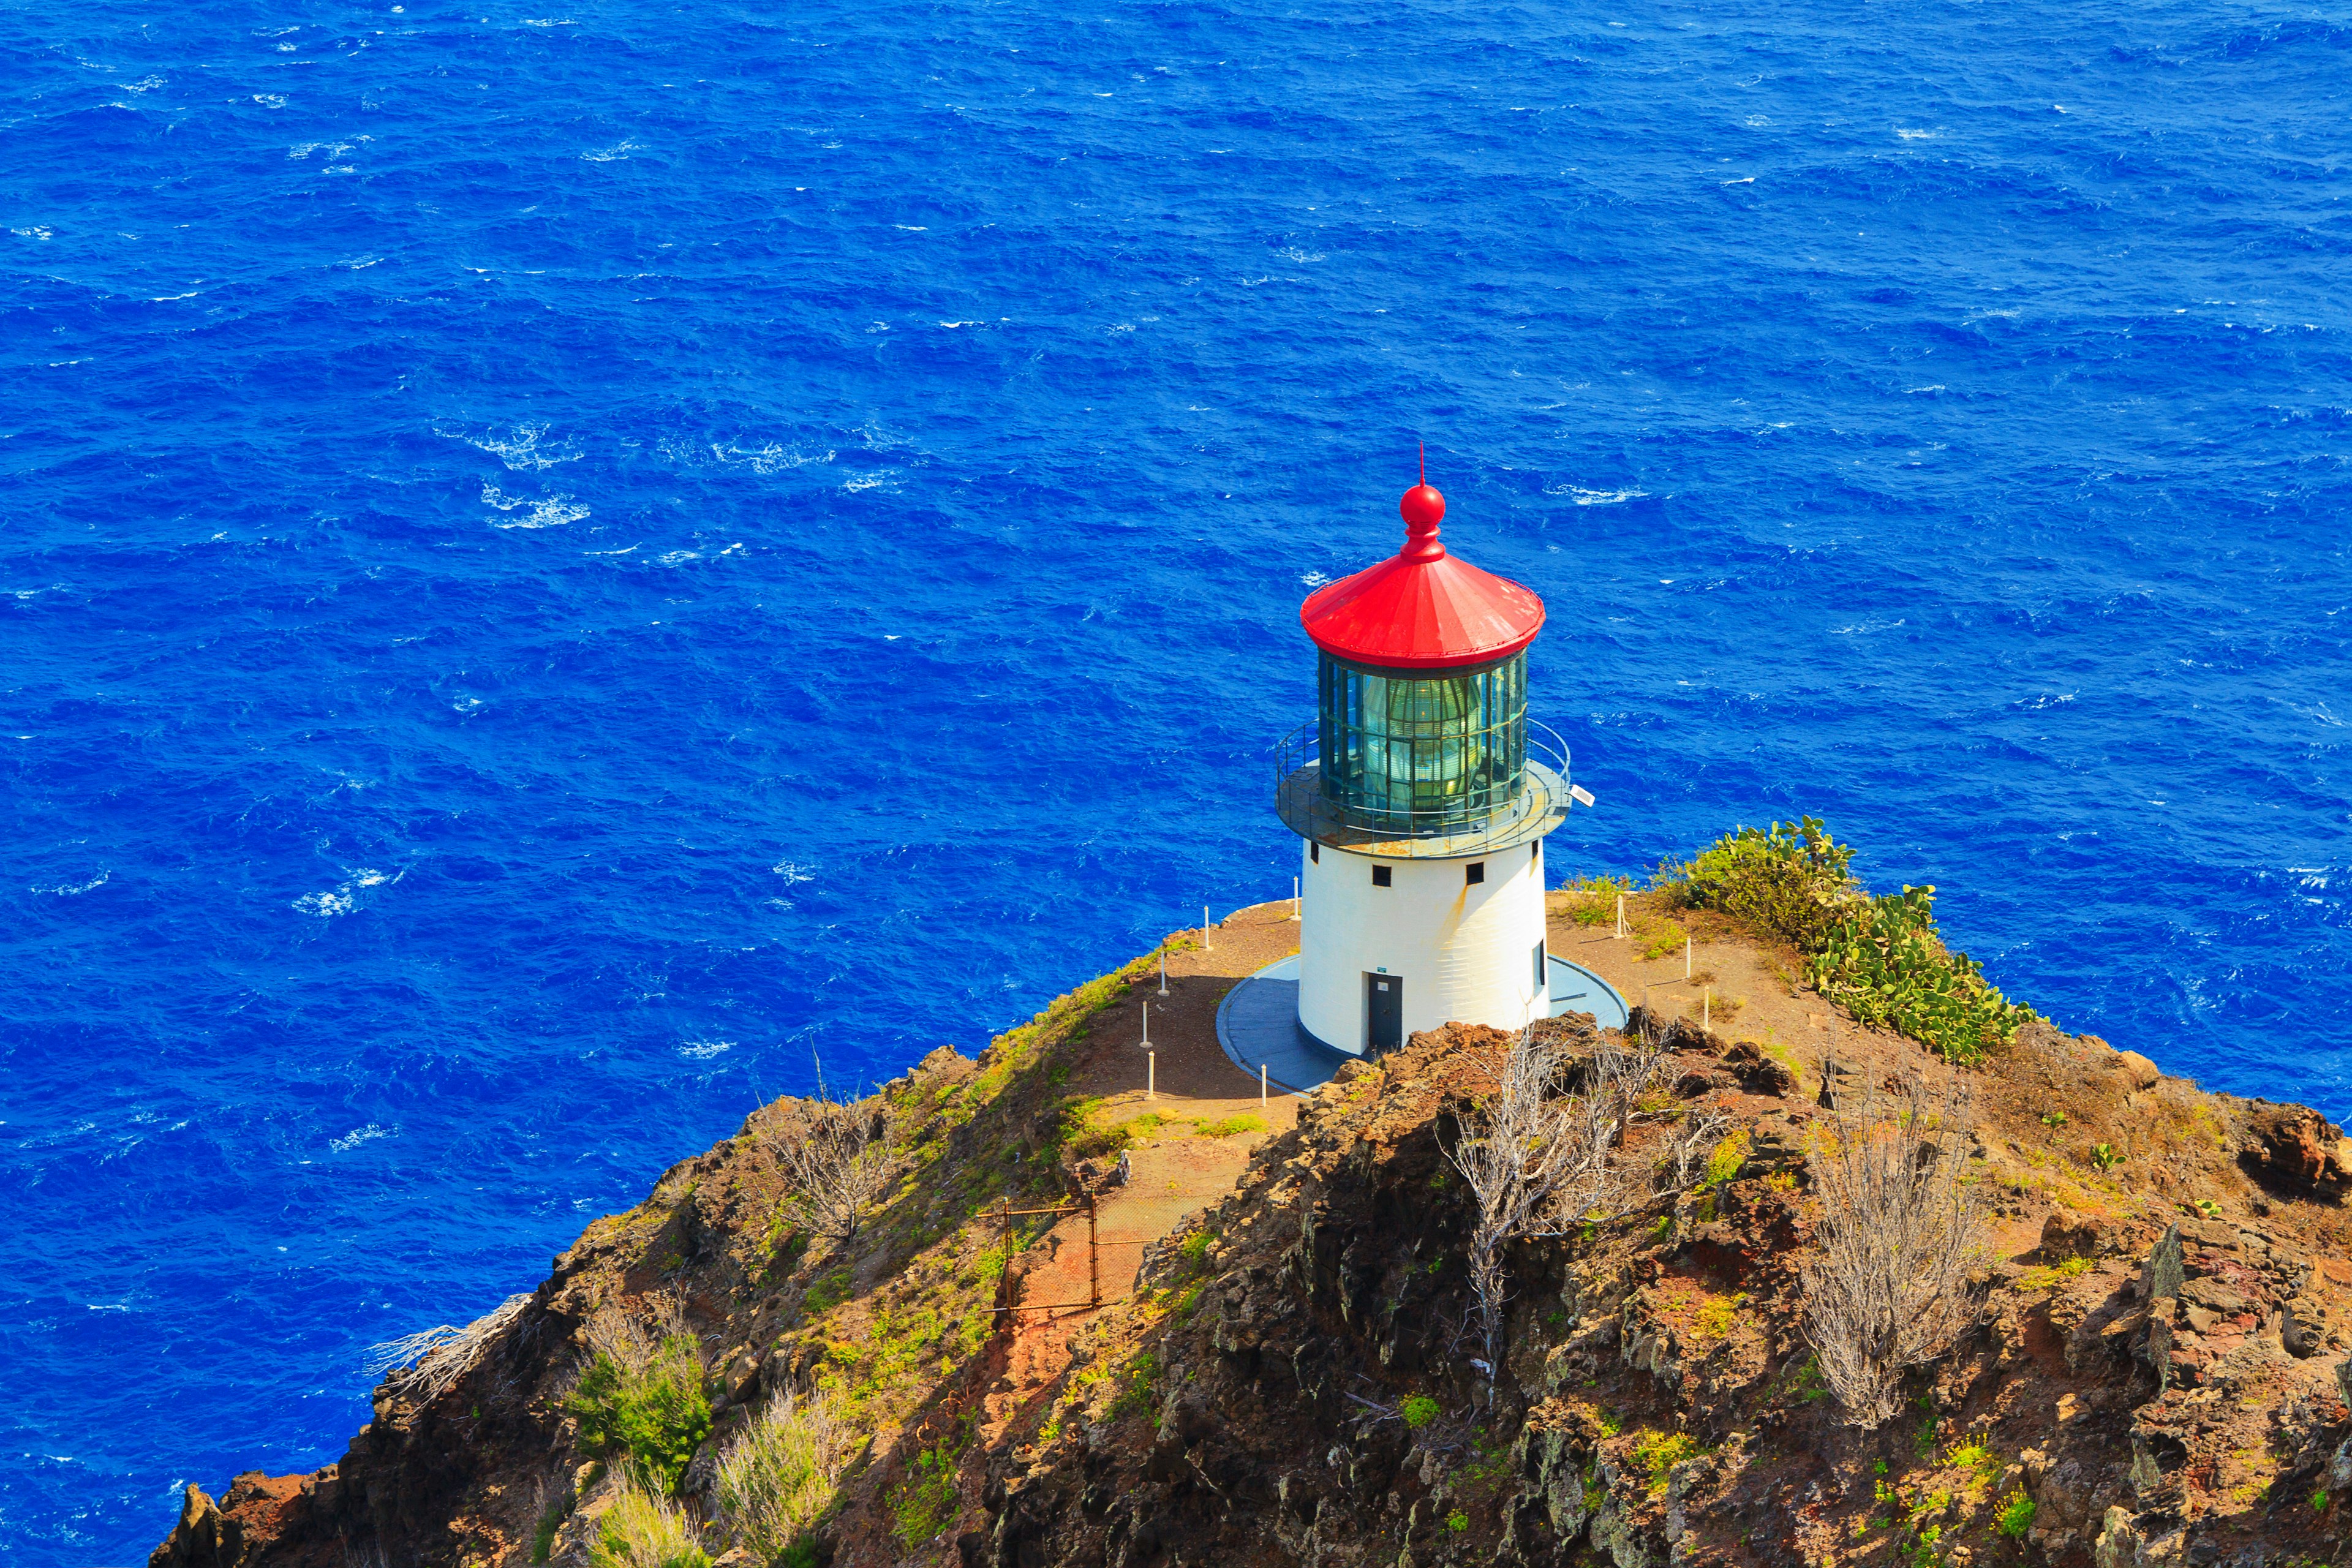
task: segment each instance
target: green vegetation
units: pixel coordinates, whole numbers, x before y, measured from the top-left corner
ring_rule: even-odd
[[[1197,1274],[1205,1268],[1208,1251],[1214,1240],[1213,1233],[1205,1230],[1197,1230],[1188,1235],[1177,1250],[1190,1270]]]
[[[1686,1434],[1649,1431],[1636,1438],[1633,1452],[1635,1461],[1649,1472],[1651,1496],[1659,1496],[1665,1493],[1673,1467],[1701,1452],[1698,1444]]]
[[[1466,1512],[1458,1509],[1447,1514],[1445,1523],[1449,1531],[1456,1532],[1467,1531],[1469,1521]]]
[[[1688,937],[1686,928],[1671,920],[1644,920],[1634,933],[1641,943],[1641,956],[1646,960],[1654,960],[1682,952]]]
[[[2087,1258],[2074,1257],[2066,1258],[2054,1265],[2035,1267],[2025,1271],[2017,1281],[2019,1289],[2032,1291],[2052,1290],[2089,1272],[2093,1261]]]
[[[1071,1161],[1108,1157],[1129,1148],[1134,1142],[1136,1121],[1106,1128],[1096,1127],[1090,1119],[1102,1101],[1097,1097],[1072,1097],[1062,1100],[1047,1145],[1039,1152],[1047,1159]],[[1155,1115],[1148,1131],[1155,1130],[1160,1121]]]
[[[1572,879],[1562,889],[1569,900],[1568,910],[1578,925],[1590,926],[1614,922],[1617,897],[1632,892],[1632,884],[1629,879],[1602,877]]]
[[[761,1562],[772,1562],[797,1545],[808,1544],[808,1531],[831,1504],[850,1449],[849,1432],[836,1418],[835,1405],[828,1399],[796,1397],[788,1393],[769,1401],[726,1447],[719,1459],[716,1480],[719,1506],[735,1527],[740,1540]]]
[[[1422,1394],[1409,1394],[1401,1402],[1400,1412],[1408,1428],[1418,1430],[1430,1425],[1439,1414],[1439,1405],[1433,1398]]]
[[[2002,1501],[1995,1519],[1995,1530],[2001,1536],[2014,1540],[2022,1540],[2032,1527],[2036,1508],[2034,1500],[2021,1489],[2012,1490]]]
[[[822,1316],[849,1299],[855,1287],[849,1270],[836,1268],[822,1276],[811,1283],[804,1292],[803,1302],[804,1311],[811,1318]]]
[[[1775,822],[1768,831],[1740,826],[1684,865],[1661,868],[1670,902],[1685,907],[1719,910],[1810,954],[1823,945],[1841,903],[1855,896],[1849,870],[1853,851],[1829,838],[1817,820],[1807,816],[1792,827]]]
[[[695,1528],[684,1510],[667,1497],[651,1493],[634,1484],[624,1484],[611,1508],[604,1513],[589,1552],[589,1568],[710,1568],[710,1560],[698,1542]]]
[[[1212,1138],[1223,1138],[1262,1131],[1265,1127],[1265,1121],[1257,1115],[1244,1113],[1213,1121],[1197,1124],[1195,1130],[1196,1135]]]
[[[1150,1415],[1154,1409],[1153,1386],[1159,1378],[1160,1368],[1157,1352],[1148,1350],[1139,1353],[1124,1367],[1119,1374],[1120,1390],[1110,1407],[1110,1415],[1115,1419],[1129,1415]]]
[[[2000,1475],[2004,1466],[1998,1455],[1979,1438],[1969,1438],[1953,1447],[1947,1454],[1947,1462],[1955,1467],[1970,1471],[1973,1479],[1979,1482],[1990,1482]]]
[[[1956,1065],[1970,1064],[2013,1040],[2017,1028],[2034,1016],[2031,1009],[2011,1004],[1983,978],[1974,961],[1947,950],[1935,932],[1932,887],[1906,887],[1898,896],[1874,898],[1856,886],[1850,872],[1853,850],[1832,840],[1815,818],[1805,817],[1794,825],[1773,823],[1768,831],[1741,826],[1683,865],[1661,868],[1661,882],[1670,901],[1682,907],[1720,910],[1793,946],[1808,957],[1807,980],[1817,991],[1865,1022],[1888,1026],[1922,1041]]]
[[[1748,1299],[1744,1291],[1733,1295],[1710,1297],[1701,1308],[1696,1319],[1695,1331],[1701,1340],[1715,1341],[1727,1337],[1738,1321],[1738,1310]]]
[[[1991,1050],[2011,1044],[2020,1026],[2035,1016],[2030,1008],[2011,1004],[1985,980],[1974,960],[1946,949],[1935,932],[1932,887],[1906,887],[1898,896],[1869,899],[1836,924],[1812,959],[1808,979],[1826,998],[1846,1007],[1865,1023],[1884,1024],[1924,1042],[1957,1066],[1978,1063]]]
[[[581,1447],[594,1456],[625,1456],[643,1480],[664,1495],[674,1492],[696,1449],[709,1434],[711,1415],[692,1340],[681,1336],[666,1339],[659,1348],[638,1357],[599,1350],[564,1406],[580,1419]]]
[[[910,1469],[891,1490],[887,1500],[893,1518],[893,1531],[902,1547],[911,1552],[940,1537],[954,1522],[960,1500],[956,1481],[962,1449],[952,1435],[919,1453]]]
[[[551,1556],[554,1540],[574,1500],[571,1491],[567,1489],[553,1493],[547,1498],[534,1528],[530,1561],[535,1564],[546,1563]]]
[[[1706,1164],[1701,1185],[1712,1188],[1734,1178],[1747,1160],[1750,1146],[1749,1135],[1745,1130],[1735,1131],[1719,1142],[1711,1152]]]
[[[2109,1143],[2102,1142],[2093,1144],[2089,1153],[2089,1159],[2094,1167],[2103,1173],[2108,1172],[2125,1162],[2126,1156]]]

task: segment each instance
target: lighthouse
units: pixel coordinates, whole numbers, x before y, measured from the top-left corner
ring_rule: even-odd
[[[1544,904],[1544,839],[1586,794],[1571,785],[1565,745],[1528,714],[1527,651],[1544,624],[1545,607],[1535,592],[1452,555],[1439,536],[1446,502],[1424,479],[1402,497],[1405,542],[1395,556],[1317,591],[1301,605],[1300,622],[1318,651],[1318,713],[1276,747],[1276,811],[1300,842],[1299,953],[1297,962],[1297,1029],[1314,1043],[1348,1056],[1372,1057],[1402,1045],[1412,1033],[1454,1021],[1517,1030],[1553,1010]]]

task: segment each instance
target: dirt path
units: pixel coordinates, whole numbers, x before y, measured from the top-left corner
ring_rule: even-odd
[[[1191,1216],[1232,1188],[1259,1142],[1295,1124],[1297,1098],[1274,1089],[1262,1108],[1256,1079],[1233,1065],[1215,1038],[1216,1008],[1238,980],[1297,950],[1297,928],[1287,900],[1237,910],[1211,931],[1208,951],[1176,953],[1168,961],[1168,996],[1148,983],[1095,1016],[1087,1048],[1066,1091],[1099,1100],[1093,1121],[1107,1128],[1156,1112],[1164,1121],[1150,1131],[1140,1128],[1129,1153],[1130,1181],[1102,1194],[1096,1215],[1100,1296],[1107,1305],[1129,1297],[1146,1245],[1181,1231]],[[1092,1317],[1087,1218],[1075,1214],[1022,1256],[1016,1294],[1026,1306],[1017,1318],[1005,1371],[987,1397],[984,1434],[991,1445],[1057,1379],[1067,1365],[1071,1335]],[[1156,1064],[1156,1096],[1147,1100],[1143,1010],[1148,1005]],[[1238,1122],[1241,1128],[1215,1137],[1200,1131]]]

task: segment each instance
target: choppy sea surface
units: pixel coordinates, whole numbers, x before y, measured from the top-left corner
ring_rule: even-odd
[[[1243,4],[665,5],[545,1],[254,6],[14,4],[0,8],[0,1558],[29,1568],[143,1561],[185,1483],[331,1460],[367,1414],[367,1346],[528,1289],[582,1226],[811,1076],[885,1078],[942,1041],[966,1047],[1198,914],[1287,892],[1295,849],[1272,816],[1266,749],[1312,700],[1297,600],[1394,548],[1416,440],[1450,501],[1448,543],[1548,597],[1533,693],[1601,803],[1553,839],[1555,871],[1646,868],[1736,823],[1821,814],[1879,888],[1933,881],[1947,930],[2015,996],[2214,1086],[2352,1111],[2347,475],[2352,441],[2352,18],[2308,5],[1952,3],[1294,7]]]

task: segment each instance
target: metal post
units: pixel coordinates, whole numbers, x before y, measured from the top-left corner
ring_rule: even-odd
[[[1009,1196],[1003,1200],[1001,1222],[1001,1257],[999,1298],[1002,1308],[1009,1314],[1012,1307],[1009,1289],[1010,1233],[1011,1208]]]
[[[1703,992],[1703,1029],[1711,1029],[1711,987]]]
[[[1294,910],[1292,919],[1296,921],[1300,919],[1300,879],[1294,877]]]
[[[1148,1051],[1151,1048],[1149,1037],[1149,1002],[1147,998],[1141,1005],[1142,1030],[1142,1047]]]
[[[1170,994],[1167,979],[1166,952],[1164,942],[1160,954],[1160,982],[1159,994],[1164,996]]]
[[[1089,1265],[1089,1307],[1097,1309],[1101,1304],[1097,1243],[1097,1196],[1090,1189],[1087,1194],[1087,1215],[1088,1228]]]
[[[1156,1052],[1147,1051],[1147,1100],[1156,1100]]]
[[[1692,978],[1692,939],[1686,936],[1685,941],[1685,977],[1686,982]]]
[[[1624,897],[1621,892],[1616,898],[1615,935],[1621,939],[1625,936]]]
[[[1267,1089],[1267,1068],[1265,1063],[1261,1063],[1261,1110],[1266,1110],[1268,1098]]]
[[[1211,951],[1210,931],[1210,907],[1204,903],[1203,910],[1202,940],[1202,947],[1204,952]]]

